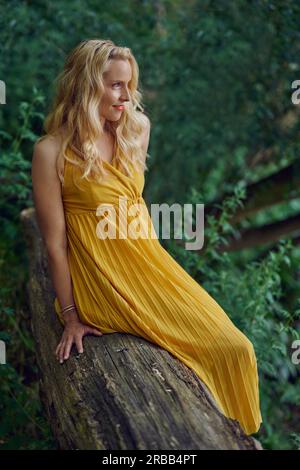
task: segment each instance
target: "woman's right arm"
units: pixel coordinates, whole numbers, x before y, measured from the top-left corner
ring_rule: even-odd
[[[71,278],[69,267],[67,254],[68,246],[66,232],[66,227],[64,210],[62,198],[61,183],[56,170],[56,161],[59,149],[59,142],[52,137],[48,137],[44,140],[36,143],[34,147],[32,162],[32,176],[33,196],[37,219],[41,234],[43,238],[47,254],[50,273],[57,298],[62,309],[67,306],[74,303]],[[65,324],[65,330],[62,338],[56,350],[57,357],[61,362],[68,358],[73,343],[75,343],[79,353],[83,352],[82,341],[82,337],[86,334],[101,334],[99,331],[81,323],[78,315],[76,309],[63,313],[63,317]]]

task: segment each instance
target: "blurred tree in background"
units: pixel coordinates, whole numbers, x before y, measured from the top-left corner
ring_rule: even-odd
[[[0,106],[0,194],[1,216],[0,251],[0,303],[1,307],[0,338],[6,341],[8,365],[0,365],[1,420],[0,427],[0,448],[56,448],[42,410],[38,395],[38,378],[25,289],[28,274],[24,242],[18,217],[23,208],[33,205],[30,173],[33,143],[43,133],[42,124],[54,94],[54,79],[62,68],[66,54],[84,38],[107,38],[132,49],[140,67],[140,89],[143,94],[145,111],[152,123],[148,165],[144,194],[147,203],[205,203],[205,248],[197,252],[185,250],[178,240],[161,240],[177,260],[222,306],[230,317],[254,343],[259,365],[263,424],[257,436],[266,448],[288,449],[300,447],[300,400],[299,367],[291,362],[292,342],[299,337],[299,269],[300,211],[299,118],[300,106],[292,103],[292,82],[300,78],[300,4],[289,0],[223,1],[197,0],[111,1],[103,5],[93,1],[53,1],[0,1],[1,12],[0,23],[0,79],[6,82],[6,105]]]

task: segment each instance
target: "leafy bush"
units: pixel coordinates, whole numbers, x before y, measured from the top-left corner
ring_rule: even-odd
[[[1,420],[0,427],[0,449],[44,449],[57,448],[51,434],[49,426],[44,416],[40,400],[38,386],[38,374],[35,357],[34,344],[30,327],[30,318],[26,296],[26,284],[28,277],[28,261],[26,255],[26,248],[20,222],[20,213],[22,209],[32,205],[31,182],[30,172],[31,164],[25,157],[21,147],[27,143],[35,141],[37,137],[34,133],[30,131],[33,119],[43,117],[36,109],[44,100],[34,88],[32,104],[23,101],[20,106],[20,125],[15,136],[1,130],[0,136],[8,143],[7,150],[2,152],[0,162],[0,205],[1,209],[0,258],[0,309],[1,313],[0,322],[0,339],[5,341],[6,347],[7,364],[0,366],[0,394],[1,398],[0,407]]]

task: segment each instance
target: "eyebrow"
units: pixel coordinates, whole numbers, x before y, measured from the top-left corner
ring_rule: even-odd
[[[126,83],[124,81],[116,79],[117,80],[111,80],[111,82],[115,82]],[[129,79],[129,81],[130,81],[130,80]]]

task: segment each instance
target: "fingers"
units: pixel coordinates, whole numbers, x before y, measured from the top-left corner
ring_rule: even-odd
[[[57,350],[57,354],[56,355],[59,362],[62,363],[63,361],[64,351],[65,347],[65,343],[66,342],[62,341],[59,346]]]
[[[64,344],[62,340],[61,340],[57,347],[55,353],[57,361],[58,360],[60,360],[60,354],[63,347],[63,343]]]
[[[92,333],[98,336],[102,336],[103,335],[102,332],[96,329],[94,329],[93,328]]]
[[[82,332],[76,335],[68,336],[67,335],[63,336],[55,351],[56,358],[62,363],[69,358],[70,352],[72,348],[73,343],[75,343],[79,354],[83,353],[83,348],[82,337],[87,334],[92,334],[97,336],[101,336],[104,334],[96,328],[86,326],[82,335]]]
[[[59,363],[63,363],[64,360],[68,359],[73,342],[73,339],[71,338],[67,339],[62,339],[55,351],[56,358],[61,362]]]
[[[75,338],[76,346],[79,354],[83,353],[83,349],[82,338],[83,337],[79,336]]]
[[[93,334],[98,336],[102,336],[103,335],[102,332],[97,329],[92,327],[88,327],[86,330],[85,334]]]
[[[61,342],[60,342],[57,347],[55,351],[55,355],[58,356],[58,352],[61,346]]]
[[[64,351],[62,355],[63,360],[67,360],[69,357],[70,352],[72,347],[73,341],[73,339],[71,338],[67,340]]]
[[[73,344],[75,341],[78,351],[78,352],[82,353],[83,351],[82,340],[81,336],[76,336],[75,338],[71,337],[67,338],[63,338],[56,348],[55,353],[57,360],[61,363],[69,358],[70,352]]]

